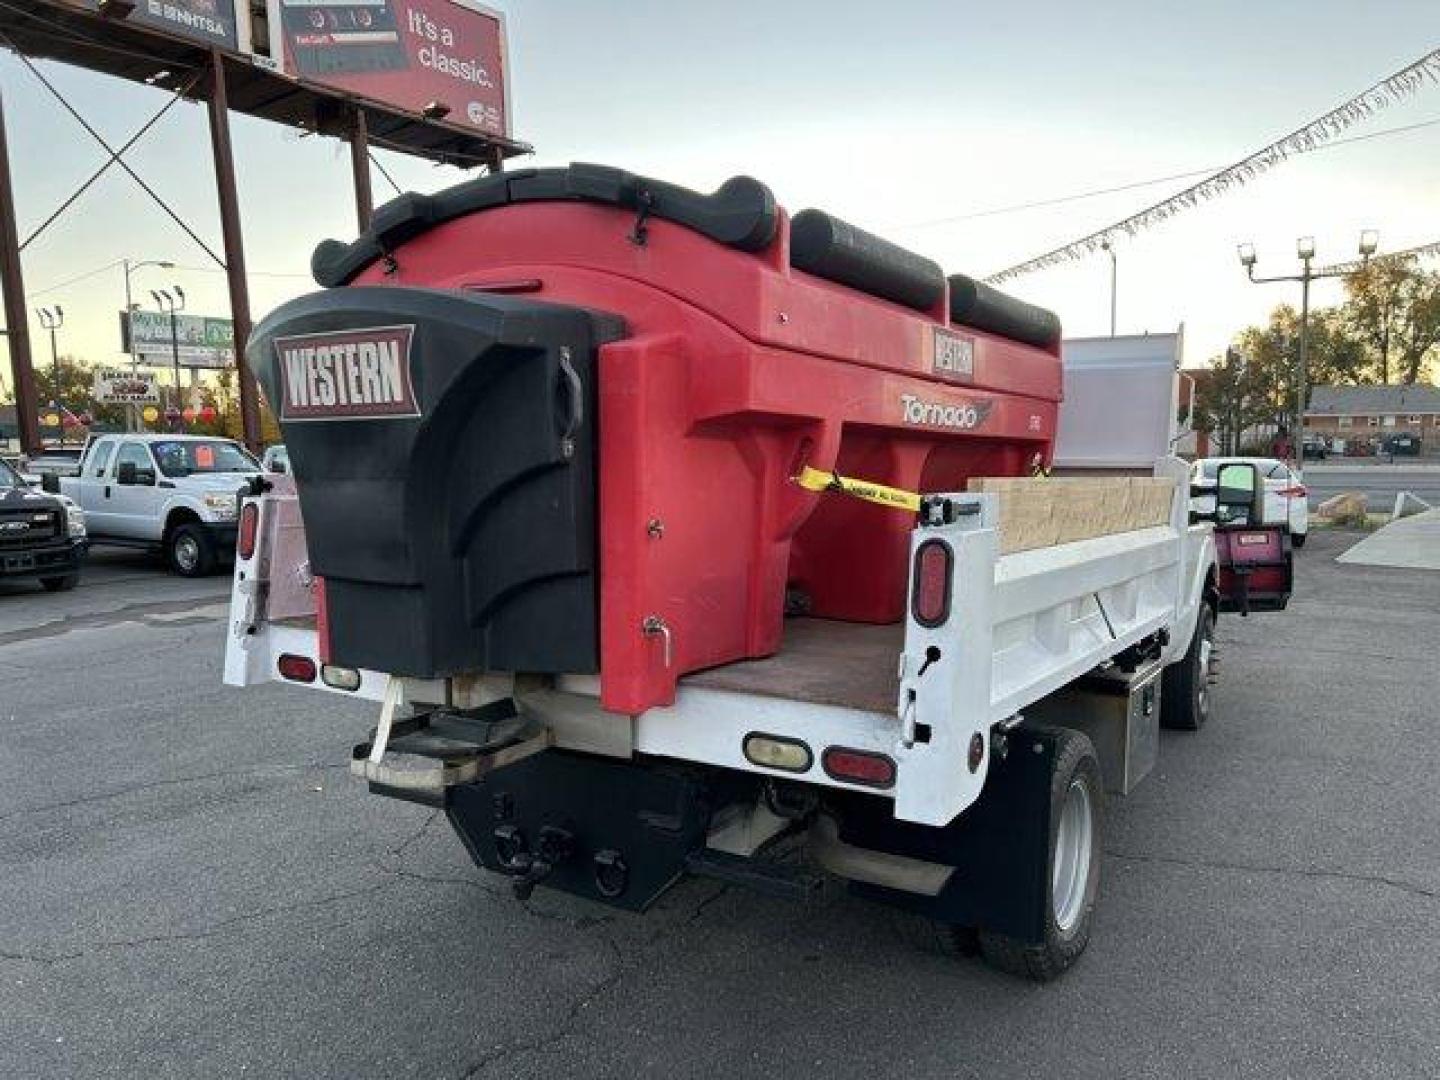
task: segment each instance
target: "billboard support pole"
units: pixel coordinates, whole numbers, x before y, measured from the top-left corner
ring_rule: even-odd
[[[243,242],[228,116],[228,103],[224,57],[218,48],[211,48],[212,85],[209,100],[209,117],[234,334],[234,347],[244,442],[252,452],[260,452],[261,442],[257,388],[244,351],[252,328]]]
[[[15,216],[15,206],[3,109],[3,94],[0,94],[0,287],[3,291],[7,338],[14,384],[18,430],[22,452],[28,454],[40,452],[41,446],[38,419],[38,410],[22,270]]]
[[[353,122],[350,143],[353,178],[359,231],[363,233],[369,226],[373,213],[373,196],[370,173],[368,131],[367,121],[363,108],[356,106],[353,110]]]

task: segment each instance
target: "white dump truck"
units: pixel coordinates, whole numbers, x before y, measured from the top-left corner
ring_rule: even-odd
[[[926,916],[1006,970],[1046,980],[1068,968],[1088,944],[1100,882],[1105,798],[1130,792],[1156,763],[1159,727],[1198,730],[1210,714],[1218,612],[1282,607],[1290,585],[1284,529],[1247,526],[1261,491],[1251,466],[1221,475],[1212,521],[1191,512],[1187,464],[1174,456],[1178,335],[1059,342],[1054,318],[929,264],[833,220],[767,218],[776,208],[736,180],[711,197],[578,165],[393,205],[358,242],[317,250],[317,275],[329,290],[288,304],[258,328],[249,353],[285,429],[293,471],[256,479],[241,510],[224,679],[236,687],[275,682],[376,703],[376,723],[355,748],[351,770],[379,794],[441,807],[478,866],[512,877],[519,893],[546,886],[640,911],[685,873],[798,896],[837,877],[858,893]],[[889,375],[875,369],[881,342],[916,325],[920,351]],[[669,329],[656,323],[688,289],[712,312]],[[597,477],[578,527],[567,513]],[[1216,515],[1228,536],[1225,566],[1217,562]],[[467,261],[453,274],[437,261],[460,249]],[[744,302],[725,309],[726,273]],[[551,248],[527,250],[553,224]],[[477,217],[496,233],[464,234]],[[732,346],[697,346],[712,331]]]

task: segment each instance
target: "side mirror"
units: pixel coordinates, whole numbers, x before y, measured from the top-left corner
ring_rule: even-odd
[[[1263,516],[1263,492],[1257,468],[1253,464],[1243,463],[1229,463],[1220,467],[1217,473],[1215,521],[1219,524],[1239,523],[1246,525],[1259,524]]]
[[[46,473],[41,475],[40,482],[41,490],[49,494],[60,494],[61,490],[60,482],[58,474],[52,473]]]
[[[134,462],[121,462],[116,469],[116,483],[123,486],[142,486],[153,485],[155,480],[153,471],[148,469],[144,470],[139,469]]]

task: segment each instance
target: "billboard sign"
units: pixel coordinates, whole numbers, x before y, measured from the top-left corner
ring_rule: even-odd
[[[248,0],[135,0],[133,10],[126,17],[126,22],[142,24],[234,52],[249,49],[248,18]],[[100,9],[100,0],[80,0],[81,6],[93,12]],[[237,17],[237,7],[246,12],[245,21]]]
[[[485,134],[508,137],[509,126],[504,16],[473,0],[268,0],[272,59],[278,60],[285,74],[417,114],[431,108],[433,118],[471,128]]]
[[[172,341],[171,316],[161,312],[135,311],[130,313],[128,328],[124,312],[120,313],[123,351],[136,355],[142,364],[168,366],[178,351],[180,366],[203,368],[224,368],[234,361],[234,329],[232,320],[181,313],[176,316]]]
[[[95,370],[92,398],[97,405],[122,404],[159,404],[159,394],[155,373],[119,368],[104,368]]]

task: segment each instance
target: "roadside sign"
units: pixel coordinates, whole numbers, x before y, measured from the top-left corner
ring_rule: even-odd
[[[125,403],[154,404],[160,400],[155,373],[121,368],[102,368],[96,370],[94,377],[93,400],[98,404],[121,404]]]
[[[473,0],[267,0],[272,54],[284,74],[370,99],[412,113],[421,113],[491,135],[509,136],[505,29],[503,15]]]
[[[123,310],[120,314],[122,351],[133,352],[141,364],[163,366],[171,364],[177,344],[180,366],[202,368],[224,368],[234,361],[234,329],[232,320],[179,313],[175,320],[173,345],[171,319],[165,312],[131,311],[128,321]]]

